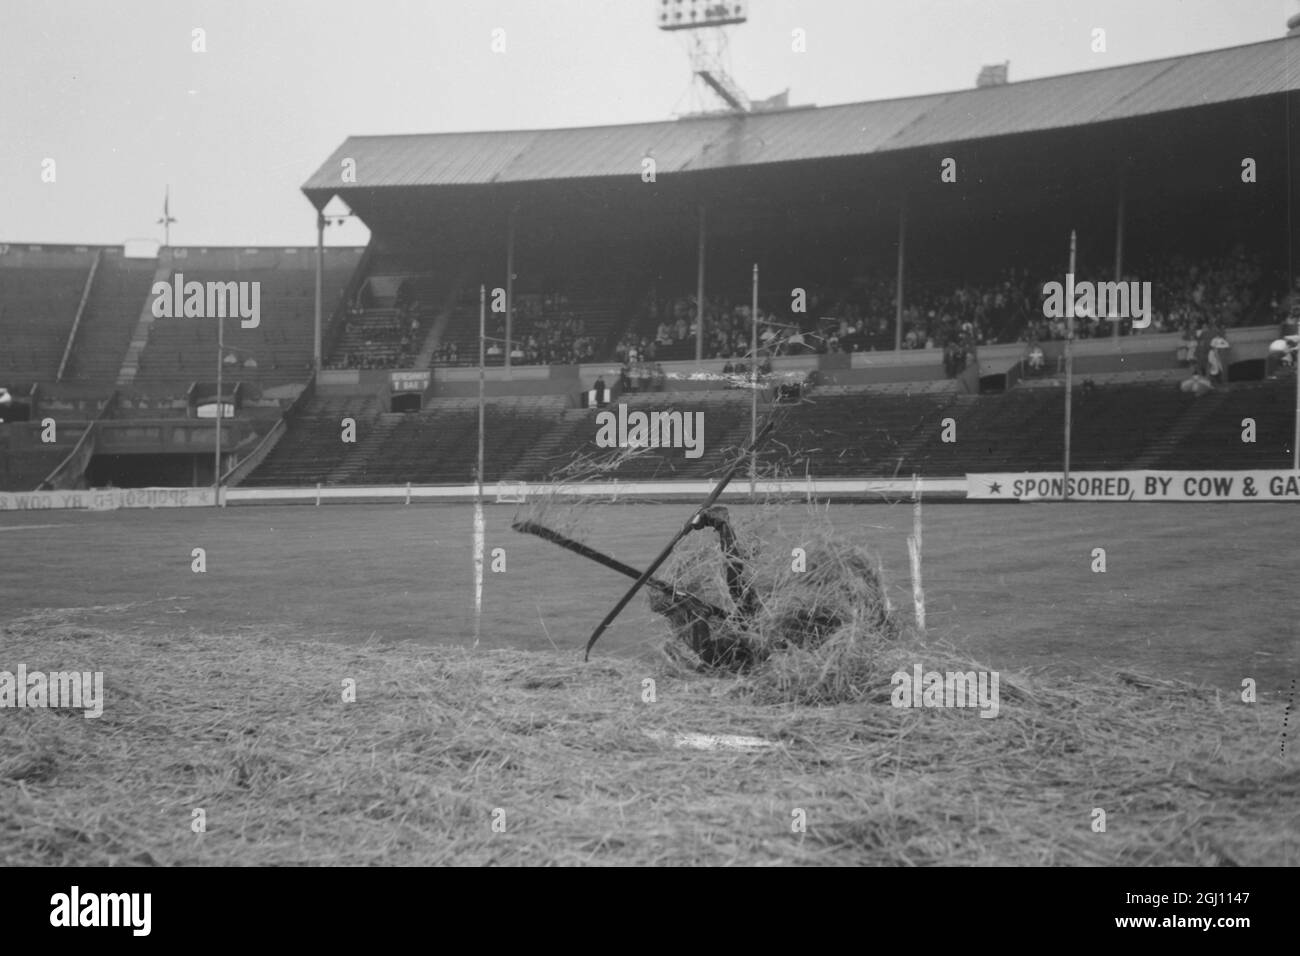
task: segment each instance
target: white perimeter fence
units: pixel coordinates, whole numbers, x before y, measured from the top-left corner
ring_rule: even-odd
[[[1157,471],[1072,472],[1067,482],[1060,473],[1019,473],[973,474],[956,478],[919,479],[920,496],[930,500],[1059,501],[1067,494],[1072,501],[1111,502],[1207,502],[1300,501],[1300,473],[1287,470],[1221,471]],[[409,485],[401,486],[324,486],[222,489],[221,505],[368,503],[471,502],[476,498],[476,485]],[[141,488],[44,491],[0,494],[0,511],[152,509],[213,506],[215,501],[212,488]],[[714,481],[616,481],[555,485],[500,482],[483,486],[485,502],[516,503],[549,493],[610,502],[700,500],[714,489]],[[919,486],[911,477],[888,479],[815,479],[757,480],[752,489],[756,499],[783,498],[857,502],[913,499]],[[749,480],[736,480],[722,493],[721,500],[742,503],[752,494]]]
[[[220,502],[226,506],[286,504],[472,502],[476,496],[476,485],[411,485],[399,486],[317,486],[273,488],[223,488]],[[211,488],[84,489],[52,492],[0,493],[0,511],[80,510],[115,510],[121,508],[143,508],[212,507],[215,499]],[[558,494],[612,502],[658,500],[701,499],[713,490],[714,481],[642,482],[609,481],[555,486],[506,482],[483,485],[485,502],[516,503],[553,490]],[[911,497],[914,482],[910,479],[839,479],[761,480],[754,483],[754,493],[758,498],[776,497],[863,500]],[[965,478],[922,479],[923,494],[947,497],[964,497],[968,488]],[[722,494],[722,500],[743,501],[751,495],[749,481],[734,481]]]

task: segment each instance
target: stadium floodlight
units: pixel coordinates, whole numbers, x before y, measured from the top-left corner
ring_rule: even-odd
[[[716,27],[741,24],[747,21],[747,3],[742,0],[670,0],[661,0],[657,16],[659,29],[667,31],[686,30],[704,27]]]
[[[693,78],[701,89],[706,89],[720,100],[730,112],[750,112],[750,99],[730,75],[726,28],[747,22],[747,3],[742,0],[660,0],[656,14],[656,25],[661,31],[672,32],[692,31],[690,57]]]

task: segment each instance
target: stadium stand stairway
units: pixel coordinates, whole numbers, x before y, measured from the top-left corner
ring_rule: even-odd
[[[143,354],[149,343],[150,332],[156,319],[152,309],[152,303],[146,300],[140,303],[140,307],[128,345],[117,374],[116,383],[117,387],[131,387],[140,371]],[[165,256],[157,261],[150,282],[151,289],[154,283],[168,280],[172,271]]]
[[[345,461],[332,470],[325,480],[326,485],[359,483],[367,465],[387,442],[405,416],[401,413],[384,412],[368,424]]]
[[[450,266],[445,270],[436,275],[418,277],[413,284],[413,293],[418,297],[419,307],[417,311],[424,333],[414,364],[414,368],[425,369],[430,367],[436,349],[451,318],[453,308],[467,280],[468,273],[465,266]]]
[[[1136,469],[1148,468],[1167,456],[1173,449],[1196,431],[1204,420],[1223,402],[1224,394],[1216,391],[1200,397],[1176,392],[1183,413],[1164,430],[1154,436],[1133,460],[1132,467]]]
[[[356,451],[356,445],[342,442],[343,418],[352,418],[356,422],[358,438],[364,437],[379,414],[379,402],[377,398],[327,397],[316,396],[290,426],[287,431],[262,463],[241,484],[245,487],[289,486],[322,483]]]
[[[511,468],[503,476],[503,480],[516,481],[547,481],[556,469],[571,460],[571,449],[580,444],[582,439],[577,437],[579,432],[594,431],[596,410],[590,409],[565,408],[560,411],[559,418],[537,441],[531,442]]]
[[[80,384],[112,387],[116,381],[142,309],[146,308],[157,263],[154,258],[125,258],[114,250],[109,250],[102,260],[87,302],[65,380],[74,380]]]
[[[1137,463],[1146,449],[1170,431],[1186,413],[1185,396],[1172,386],[1119,385],[1076,390],[1072,412],[1071,467],[1077,470],[1110,470],[1139,467]],[[1063,434],[1059,443],[1063,454],[1063,441]]]

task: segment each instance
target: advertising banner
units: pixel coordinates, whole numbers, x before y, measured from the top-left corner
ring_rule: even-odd
[[[1082,501],[1300,501],[1300,473],[1280,470],[1225,471],[1162,471],[1143,470],[1137,471],[1072,472],[1069,479],[1069,498]],[[1066,489],[1061,471],[1033,473],[972,473],[967,475],[967,498],[983,500],[1043,501],[1061,499]]]
[[[151,508],[204,507],[213,505],[213,489],[209,488],[151,488],[75,490],[17,493],[0,493],[0,511],[22,511],[71,509],[92,510],[113,510],[119,508]]]
[[[431,373],[428,371],[416,371],[412,372],[390,372],[390,387],[393,392],[414,391],[423,392],[429,387]]]

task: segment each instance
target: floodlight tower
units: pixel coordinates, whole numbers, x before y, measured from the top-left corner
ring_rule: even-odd
[[[656,16],[658,29],[667,32],[686,32],[690,42],[689,55],[693,76],[692,87],[695,102],[701,112],[705,112],[705,105],[716,100],[721,100],[725,112],[750,112],[750,99],[730,75],[727,28],[747,22],[747,0],[660,0]]]

